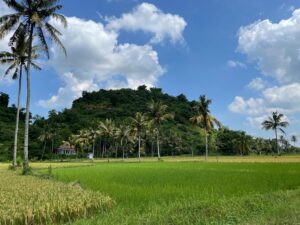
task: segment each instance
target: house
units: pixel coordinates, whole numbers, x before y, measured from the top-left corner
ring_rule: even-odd
[[[61,155],[66,155],[70,156],[72,155],[76,155],[76,151],[74,147],[67,143],[66,143],[62,145],[56,149],[56,154]]]

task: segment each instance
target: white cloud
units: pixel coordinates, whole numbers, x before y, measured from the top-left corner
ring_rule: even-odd
[[[6,68],[8,67],[5,65],[1,65],[0,68],[0,85],[8,85],[12,84],[13,81],[12,81],[10,76],[4,76]],[[9,51],[10,49],[8,45],[11,34],[7,34],[4,39],[0,40],[0,51]],[[6,5],[2,0],[0,3],[0,17],[4,15],[8,14],[12,12]]]
[[[247,55],[249,59],[257,62],[259,68],[262,72],[265,75],[273,77],[281,83],[287,84],[294,82],[300,82],[300,78],[299,74],[300,68],[300,41],[299,43],[300,35],[300,9],[294,11],[291,17],[285,20],[282,20],[277,23],[274,23],[269,20],[258,21],[248,26],[241,27],[238,34],[239,42],[238,50]]]
[[[247,100],[244,100],[244,98],[239,96],[236,96],[234,100],[228,107],[231,112],[236,113],[248,115],[258,115],[265,112],[265,110],[264,103],[265,105],[264,99],[258,98],[259,99],[251,98]]]
[[[251,117],[247,117],[247,123],[245,123],[253,128],[260,128],[263,126],[261,125],[264,120],[268,119],[268,116],[267,115],[263,115],[261,116]]]
[[[0,16],[6,15],[7,14],[12,13],[12,11],[2,0],[0,3]]]
[[[269,116],[270,115],[261,115],[263,116],[259,116],[247,117],[247,123],[245,123],[253,128],[262,128],[262,125],[263,121],[268,120]],[[291,121],[289,117],[285,115],[284,115],[282,119],[282,120],[287,122],[290,123],[291,123]]]
[[[287,113],[291,113],[300,112],[300,83],[293,83],[291,84],[279,87],[275,86],[276,87],[269,88],[264,91],[263,90],[263,95],[268,106],[273,108],[277,107],[286,112]]]
[[[55,69],[66,85],[59,88],[58,93],[47,100],[42,100],[37,103],[41,106],[48,108],[53,108],[69,107],[74,99],[80,97],[82,91],[91,91],[100,88],[117,88],[126,87],[135,88],[143,84],[150,86],[154,86],[160,77],[165,71],[159,63],[157,52],[149,45],[140,46],[133,44],[118,44],[118,34],[114,31],[109,31],[100,23],[80,19],[75,17],[67,18],[69,25],[67,29],[63,31],[62,41],[67,49],[68,54],[67,59],[60,49],[56,45],[51,49],[52,55],[49,65]],[[54,21],[50,21],[60,30],[64,30],[62,26]]]
[[[264,79],[258,77],[258,78],[253,79],[247,86],[247,88],[248,88],[252,90],[259,91],[265,89],[267,85],[267,82],[263,80]]]
[[[250,98],[246,100],[242,97],[239,96],[235,97],[234,101],[228,107],[231,112],[247,115],[259,115],[272,112],[273,111],[279,111],[284,113],[291,114],[298,112],[300,112],[300,83],[294,83],[292,84],[286,85],[279,87],[275,86],[275,87],[268,88],[263,91],[260,98]]]
[[[41,100],[37,103],[42,107],[47,108],[56,108],[65,106],[70,106],[71,102],[76,98],[82,97],[81,96],[82,92],[87,90],[90,91],[94,91],[98,89],[98,86],[95,84],[90,80],[81,80],[76,77],[73,73],[69,72],[62,75],[61,78],[65,81],[66,85],[66,86],[59,88],[58,93],[58,94],[51,97],[50,99],[46,100]]]
[[[227,63],[227,65],[231,68],[246,68],[246,65],[245,64],[238,61],[229,60]]]
[[[159,9],[155,5],[148,3],[142,3],[135,8],[131,13],[124,14],[119,18],[111,17],[113,18],[107,18],[107,28],[113,30],[117,31],[121,30],[130,31],[141,31],[148,32],[154,35],[150,42],[151,43],[159,43],[165,40],[169,40],[174,43],[179,42],[184,42],[183,32],[187,24],[183,18],[177,15],[173,14],[165,13]]]

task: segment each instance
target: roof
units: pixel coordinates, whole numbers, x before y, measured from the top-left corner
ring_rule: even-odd
[[[62,149],[67,150],[65,149],[70,150],[75,150],[74,147],[67,143],[64,143],[64,144],[60,146],[57,148],[58,150]]]

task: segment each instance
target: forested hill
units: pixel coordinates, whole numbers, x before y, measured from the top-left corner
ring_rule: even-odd
[[[97,92],[92,92],[90,93],[84,92],[82,97],[74,101],[72,109],[68,111],[87,118],[101,119],[110,118],[119,121],[123,121],[123,120],[134,116],[136,112],[146,113],[148,109],[148,105],[151,100],[159,100],[168,106],[168,111],[175,113],[175,119],[176,123],[189,124],[189,119],[193,114],[193,102],[189,102],[186,97],[182,94],[176,97],[163,93],[162,89],[156,88],[146,89],[146,86],[141,86],[136,90],[129,89],[111,90],[101,90]]]
[[[71,108],[58,112],[54,110],[50,111],[47,119],[37,116],[32,121],[30,128],[30,143],[29,148],[30,158],[35,158],[40,159],[44,148],[45,152],[44,159],[51,158],[53,149],[61,145],[63,141],[67,141],[74,135],[78,135],[81,131],[92,128],[98,129],[99,121],[103,121],[106,119],[111,119],[118,128],[122,125],[130,126],[132,121],[130,117],[134,117],[137,112],[145,113],[149,110],[148,105],[152,100],[159,101],[168,106],[168,112],[175,115],[174,119],[163,124],[160,129],[161,135],[161,155],[180,154],[203,154],[205,147],[205,138],[204,131],[198,127],[192,125],[190,119],[195,113],[194,111],[195,101],[190,101],[182,94],[178,96],[172,96],[165,93],[159,88],[153,88],[147,89],[146,86],[141,86],[136,90],[129,89],[111,90],[101,90],[93,92],[83,92],[82,97],[74,101]],[[259,149],[253,138],[242,131],[235,131],[225,128],[220,130],[210,129],[209,141],[210,153],[217,152],[223,154],[248,154],[251,150],[256,151]],[[13,145],[13,139],[16,107],[8,107],[7,94],[0,105],[0,160],[11,158],[11,152]],[[148,135],[145,128],[142,135],[142,141],[145,155],[149,155],[153,137]],[[273,151],[273,144],[268,140],[262,140],[263,146],[259,150],[268,153]],[[19,143],[22,144],[24,116],[22,112],[21,115]],[[136,154],[136,145],[132,145],[130,153],[134,157]],[[101,140],[96,140],[96,149],[101,149]]]

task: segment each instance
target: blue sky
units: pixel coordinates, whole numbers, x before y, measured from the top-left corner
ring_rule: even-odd
[[[299,124],[300,100],[300,77],[298,73],[300,66],[300,57],[298,53],[300,46],[300,20],[300,2],[295,0],[252,0],[204,0],[200,1],[192,0],[155,1],[123,0],[86,0],[83,7],[81,0],[61,0],[64,7],[61,12],[68,17],[69,25],[67,30],[60,29],[64,35],[63,40],[69,53],[68,59],[64,58],[57,47],[52,47],[52,59],[48,62],[40,62],[43,66],[43,72],[34,72],[32,76],[32,110],[34,114],[45,115],[52,108],[59,110],[70,105],[73,99],[80,96],[82,90],[92,91],[102,88],[135,87],[143,83],[160,87],[166,92],[173,95],[185,94],[190,100],[197,99],[199,95],[205,94],[213,100],[212,112],[225,125],[235,129],[243,129],[254,135],[268,137],[273,134],[261,130],[259,124],[271,111],[278,110],[286,114],[292,125],[288,130],[289,134],[300,134]],[[0,82],[0,90],[10,94],[12,103],[16,102],[17,85],[3,78]],[[8,11],[0,2],[0,15]],[[0,48],[5,49],[5,40],[0,42]]]

